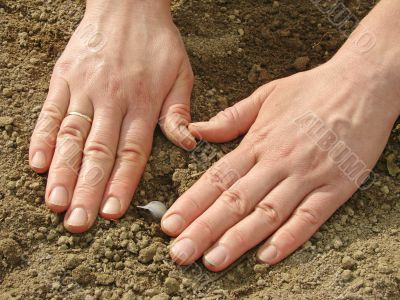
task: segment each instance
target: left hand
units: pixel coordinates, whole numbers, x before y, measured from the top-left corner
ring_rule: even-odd
[[[30,165],[38,174],[49,171],[45,199],[47,206],[54,212],[65,212],[64,225],[69,232],[78,233],[88,230],[95,222],[98,215],[106,219],[114,220],[123,216],[129,207],[151,152],[154,130],[159,119],[161,128],[167,137],[178,146],[189,149],[195,146],[195,141],[186,128],[190,121],[190,97],[194,79],[190,63],[179,32],[172,20],[169,1],[131,0],[118,1],[100,0],[88,0],[85,15],[62,55],[57,62],[53,72],[48,95],[33,133],[30,148]]]
[[[307,241],[322,224],[357,190],[376,163],[385,146],[393,125],[399,113],[399,106],[383,78],[376,76],[367,77],[353,69],[346,72],[343,64],[329,62],[318,68],[270,83],[260,88],[248,98],[220,113],[209,121],[191,124],[188,129],[197,137],[213,142],[226,142],[248,132],[238,147],[219,161],[176,201],[162,220],[162,229],[171,236],[178,236],[171,248],[171,257],[180,264],[191,264],[204,254],[203,261],[206,267],[214,272],[223,270],[256,245],[266,239],[256,255],[259,261],[270,264],[278,263]]]

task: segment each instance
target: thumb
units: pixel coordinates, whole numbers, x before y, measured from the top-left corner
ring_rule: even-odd
[[[159,122],[160,128],[168,139],[176,145],[187,150],[192,150],[196,145],[196,140],[189,131],[187,127],[191,121],[190,108],[190,100],[194,81],[194,77],[188,58],[182,65],[176,81],[164,102],[161,112]]]
[[[189,130],[192,135],[198,139],[203,139],[210,142],[228,142],[246,133],[255,121],[264,102],[273,89],[271,84],[267,84],[256,91],[249,97],[226,109],[218,113],[217,115],[206,122],[200,122],[189,124]]]

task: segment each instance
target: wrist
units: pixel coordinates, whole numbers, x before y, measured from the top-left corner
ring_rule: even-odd
[[[342,82],[349,83],[352,87],[353,93],[355,93],[362,98],[365,93],[369,93],[369,106],[384,108],[387,110],[393,120],[396,120],[400,115],[400,83],[393,74],[390,68],[388,68],[369,60],[361,59],[352,52],[341,50],[329,61],[326,64],[336,75],[340,77]]]
[[[398,45],[392,44],[394,40],[381,33],[374,31],[374,28],[369,28],[361,24],[357,30],[350,36],[348,40],[332,59],[327,64],[335,65],[339,72],[345,79],[357,85],[361,88],[366,89],[375,97],[377,103],[384,106],[393,112],[396,118],[400,115],[400,49]],[[360,45],[361,42],[365,44]]]
[[[116,1],[110,0],[87,0],[86,5],[85,17],[90,18],[98,18],[111,16],[115,15],[119,18],[129,19],[133,19],[141,17],[147,17],[161,19],[172,20],[172,18],[170,10],[171,0],[120,0]]]

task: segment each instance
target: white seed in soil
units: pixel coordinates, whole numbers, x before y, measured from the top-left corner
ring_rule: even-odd
[[[157,219],[161,219],[166,212],[167,210],[167,208],[165,204],[159,201],[153,201],[143,206],[136,206],[139,208],[149,211],[152,216]]]

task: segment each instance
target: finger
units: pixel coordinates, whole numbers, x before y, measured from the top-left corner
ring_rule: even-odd
[[[161,223],[163,231],[170,236],[177,236],[194,220],[204,212],[225,190],[229,189],[232,185],[249,171],[255,165],[255,157],[251,156],[244,146],[240,146],[220,160],[214,165],[187,191],[173,204],[163,218]]]
[[[70,93],[68,83],[63,79],[55,75],[53,75],[50,82],[48,95],[44,104],[32,136],[29,151],[29,162],[32,169],[38,173],[42,173],[47,171],[51,163],[55,147],[57,134],[61,123],[64,117],[68,107],[70,98]]]
[[[256,205],[253,212],[228,230],[213,246],[205,255],[203,260],[206,267],[214,271],[218,271],[223,270],[239,258],[239,257],[265,239],[275,231],[309,192],[311,188],[298,180],[290,177],[284,180],[278,185]]]
[[[155,124],[155,120],[145,120],[132,111],[126,116],[122,126],[120,139],[117,153],[117,157],[112,174],[108,182],[100,214],[103,217],[107,219],[116,219],[122,216],[128,208],[145,168],[149,156],[151,151],[152,139]],[[154,126],[149,125],[154,122]]]
[[[159,123],[162,130],[168,139],[176,145],[187,150],[192,150],[196,145],[195,139],[189,131],[187,127],[191,120],[190,111],[190,101],[193,85],[194,77],[189,60],[186,60],[181,67],[180,72],[174,84],[174,85],[166,99],[162,108]]]
[[[283,179],[285,175],[282,169],[277,165],[267,167],[263,164],[259,163],[242,178],[226,191],[214,202],[212,206],[194,221],[175,241],[171,249],[171,256],[181,264],[189,264],[195,261],[199,257],[224,233],[231,227],[244,218],[252,211],[259,201]],[[194,246],[190,249],[187,248],[188,240]],[[183,248],[181,245],[182,239],[185,243]],[[182,261],[181,257],[185,258]]]
[[[66,214],[64,221],[64,225],[69,232],[79,233],[85,231],[92,226],[97,216],[101,202],[103,198],[105,188],[115,161],[116,150],[123,116],[118,110],[104,109],[103,110],[97,109],[94,114],[94,119],[90,133],[84,148],[84,155],[81,168],[71,204]]]
[[[315,232],[351,195],[351,192],[341,189],[338,191],[338,186],[324,186],[310,194],[299,206],[294,212],[287,222],[281,226],[265,244],[258,250],[257,257],[259,261],[272,265],[281,261],[293,252],[310,238]]]
[[[225,142],[230,141],[246,133],[255,121],[263,103],[273,89],[273,85],[271,84],[259,89],[248,98],[239,102],[233,106],[226,109],[218,114],[207,122],[203,122],[193,123],[189,125],[189,130],[194,137],[212,142]]]
[[[77,179],[83,152],[83,148],[91,127],[91,123],[87,120],[79,116],[73,115],[67,115],[64,119],[62,123],[58,134],[56,148],[52,162],[50,167],[45,196],[47,206],[53,211],[58,212],[62,212],[66,210],[70,203]],[[80,112],[89,117],[93,116],[93,109],[89,99],[84,98],[74,97],[67,112]]]

